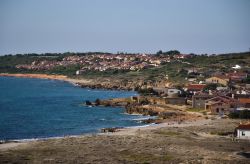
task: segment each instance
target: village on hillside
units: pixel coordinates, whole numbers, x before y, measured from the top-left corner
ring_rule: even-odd
[[[35,61],[30,64],[19,64],[15,67],[20,69],[37,70],[49,70],[54,68],[58,66],[80,65],[80,69],[75,73],[78,75],[90,70],[98,71],[115,70],[129,70],[133,71],[140,70],[152,67],[157,67],[165,63],[170,62],[173,60],[180,59],[188,58],[193,57],[190,55],[180,54],[176,53],[178,54],[159,56],[147,54],[95,54],[79,56],[80,55],[65,56],[61,61],[49,60]]]
[[[139,92],[140,96],[147,98],[148,103],[161,106],[167,104],[180,105],[184,105],[189,107],[191,111],[198,112],[202,112],[208,115],[213,115],[222,118],[233,118],[250,119],[250,85],[249,68],[247,64],[243,65],[236,63],[234,65],[226,66],[222,64],[222,66],[218,68],[203,68],[194,64],[190,64],[187,60],[198,56],[190,54],[188,55],[173,51],[171,51],[171,54],[118,54],[104,54],[74,55],[69,55],[64,57],[60,60],[35,60],[30,64],[17,64],[15,69],[36,71],[47,70],[52,70],[58,67],[68,67],[74,65],[78,65],[79,69],[75,70],[74,77],[79,79],[83,75],[91,71],[100,72],[113,71],[136,72],[153,69],[160,69],[168,64],[174,63],[178,69],[176,72],[183,75],[184,82],[182,85],[178,85],[178,80],[175,84],[171,79],[178,74],[175,74],[171,76],[162,72],[165,77],[154,81],[151,79],[147,80],[143,79],[144,73],[140,74],[140,80],[133,79],[125,80],[120,80],[111,74],[108,83],[109,89],[117,89],[119,85],[125,87],[119,87],[122,89],[133,89]],[[98,76],[98,81],[90,85],[78,84],[85,87],[94,87],[107,88],[102,80]],[[242,133],[241,137],[249,138],[250,134],[248,133]],[[182,64],[185,66],[180,68],[177,67]],[[118,80],[118,84],[114,82]],[[212,66],[216,67],[218,64]]]
[[[156,84],[143,86],[140,87],[152,88],[159,97],[165,98],[168,103],[177,104],[185,104],[190,103],[194,109],[205,109],[214,114],[227,114],[233,111],[246,110],[250,109],[250,91],[249,76],[247,71],[243,71],[240,65],[237,64],[230,68],[228,72],[212,71],[214,72],[202,72],[199,68],[193,67],[182,70],[180,71],[186,71],[187,75],[186,80],[187,81],[185,85],[181,87],[175,88],[174,85],[171,86],[167,85],[169,78],[167,74],[164,81],[167,84],[160,85]],[[146,54],[98,54],[78,56],[79,55],[66,56],[60,61],[50,60],[34,61],[30,64],[20,64],[16,65],[16,69],[39,70],[49,70],[59,66],[80,65],[80,69],[75,72],[76,76],[88,71],[94,71],[119,70],[137,71],[153,67],[158,67],[162,65],[176,61],[184,63],[181,59],[192,58],[192,55],[178,54],[179,53],[172,55],[159,55],[161,56]],[[200,77],[203,77],[204,81],[199,81]]]

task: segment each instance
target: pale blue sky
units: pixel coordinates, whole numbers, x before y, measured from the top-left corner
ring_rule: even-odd
[[[159,50],[167,51],[173,49],[177,49],[184,53],[206,53],[210,54],[214,53],[237,52],[248,51],[250,47],[250,0],[0,0],[0,54],[32,53],[59,52],[64,52],[68,51],[75,52],[101,51],[110,52],[124,51],[125,52],[140,52],[153,53]]]

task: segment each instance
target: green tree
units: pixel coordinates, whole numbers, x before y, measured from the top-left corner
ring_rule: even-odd
[[[250,84],[250,77],[248,77],[244,80],[242,81],[245,83]]]
[[[177,55],[181,53],[177,50],[171,50],[166,52],[163,54],[170,55]]]
[[[163,54],[162,50],[159,50],[156,54],[156,55],[160,55]]]
[[[249,119],[250,117],[250,111],[246,110],[242,110],[241,112],[240,110],[239,117],[239,118],[244,119]]]

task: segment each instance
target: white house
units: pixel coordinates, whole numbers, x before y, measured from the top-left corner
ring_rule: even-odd
[[[236,130],[237,137],[240,139],[250,139],[250,123],[248,124],[242,124],[237,127]]]
[[[241,66],[239,65],[235,65],[235,66],[231,68],[235,69],[241,69]]]
[[[159,87],[155,87],[152,89],[160,94],[166,94],[170,97],[177,96],[181,94],[181,90],[174,88],[167,88]]]

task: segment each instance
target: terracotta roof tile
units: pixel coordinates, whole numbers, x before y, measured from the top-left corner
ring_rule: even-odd
[[[242,103],[250,103],[250,98],[239,98],[239,102]]]
[[[250,130],[250,124],[242,124],[238,126],[237,129],[239,129]]]
[[[189,89],[187,90],[203,90],[203,88],[207,85],[203,84],[189,84],[187,88]]]

